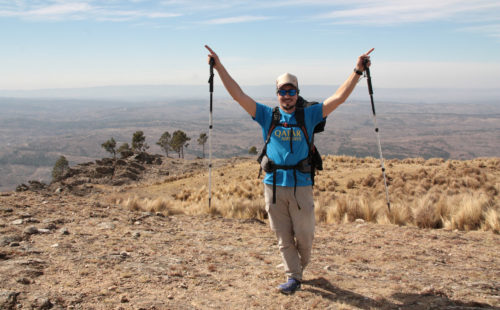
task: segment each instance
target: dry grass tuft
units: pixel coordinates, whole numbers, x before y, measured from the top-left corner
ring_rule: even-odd
[[[391,207],[389,212],[386,204],[384,183],[380,169],[380,162],[374,158],[357,158],[346,156],[323,156],[325,169],[316,176],[316,183],[314,191],[316,222],[334,224],[354,221],[358,219],[375,223],[417,226],[423,228],[442,228],[450,230],[488,230],[498,233],[500,229],[500,206],[499,202],[500,184],[500,158],[478,159],[467,161],[434,158],[426,160],[422,158],[393,159],[386,162]],[[265,209],[262,180],[257,179],[258,163],[253,162],[232,163],[214,173],[216,182],[212,184],[212,208],[208,208],[208,191],[205,181],[191,181],[202,177],[193,173],[189,176],[177,176],[175,180],[156,186],[165,187],[178,183],[169,198],[141,199],[133,196],[119,203],[130,210],[141,210],[153,212],[180,212],[188,214],[206,214],[241,219],[254,218],[262,220],[267,217]]]
[[[127,209],[134,211],[157,212],[161,213],[165,215],[171,215],[184,213],[181,210],[175,207],[175,202],[164,198],[149,199],[147,198],[141,199],[136,196],[134,197],[130,197],[122,201],[118,201],[118,203]]]
[[[391,204],[391,208],[388,216],[385,216],[389,219],[389,223],[392,223],[401,226],[407,225],[413,222],[413,218],[412,211],[408,205],[407,204],[399,203],[393,203],[395,204]]]
[[[126,199],[126,200],[122,202],[118,201],[118,203],[125,207],[127,209],[133,211],[138,211],[142,210],[142,205],[137,197],[130,197]]]
[[[490,230],[497,234],[500,233],[500,211],[496,208],[489,208],[485,213],[485,219],[482,228],[484,230]]]
[[[417,201],[416,206],[413,210],[414,217],[414,222],[418,227],[423,228],[442,228],[442,223],[441,218],[435,205],[439,199],[436,195],[428,194]]]
[[[490,205],[490,201],[486,195],[482,194],[465,194],[461,195],[455,208],[450,215],[450,229],[455,229],[464,230],[468,231],[477,229],[481,227],[481,224],[484,219],[484,213]]]

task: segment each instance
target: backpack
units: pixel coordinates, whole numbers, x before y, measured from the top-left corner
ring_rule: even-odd
[[[272,121],[268,131],[267,138],[260,154],[257,160],[260,163],[259,178],[263,169],[266,172],[274,172],[279,169],[288,170],[293,170],[295,183],[294,190],[294,194],[296,191],[296,182],[297,184],[296,170],[305,173],[310,173],[313,186],[314,184],[315,170],[323,170],[322,159],[314,144],[314,134],[317,133],[323,132],[326,123],[325,119],[316,126],[312,134],[311,141],[309,141],[309,134],[306,130],[304,116],[304,108],[319,103],[317,102],[308,102],[299,96],[296,106],[295,114],[296,124],[280,123],[281,114],[278,106],[273,109]],[[288,128],[293,127],[299,127],[305,136],[309,151],[307,157],[300,161],[295,165],[277,165],[267,157],[267,146],[270,140],[272,133],[277,126],[280,126]],[[273,175],[273,204],[276,203],[276,172]],[[292,139],[290,139],[290,148],[293,153],[293,146]]]

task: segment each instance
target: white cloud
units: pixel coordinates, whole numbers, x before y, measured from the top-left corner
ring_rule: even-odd
[[[235,16],[233,17],[229,17],[214,19],[203,22],[203,23],[208,24],[228,24],[241,23],[257,21],[268,20],[270,19],[270,17],[258,16]]]
[[[482,33],[488,36],[495,38],[500,39],[500,24],[490,24],[492,25],[488,25],[474,26],[462,28],[463,31],[473,32],[478,33]]]
[[[467,1],[461,0],[442,0],[438,1],[430,0],[411,0],[405,1],[383,0],[356,1],[348,8],[341,8],[325,13],[317,15],[316,18],[330,20],[335,23],[362,24],[380,24],[380,25],[443,20],[460,17],[462,22],[477,19],[478,14],[482,16],[482,20],[496,18],[497,20],[500,13],[500,2],[496,1],[486,0]]]
[[[94,9],[87,3],[67,3],[65,4],[60,4],[48,6],[37,9],[30,10],[25,12],[24,15],[29,16],[48,16],[65,15],[77,13],[82,13],[91,11]]]
[[[70,1],[60,0],[50,1],[50,0],[34,2],[19,0],[8,5],[3,5],[0,1],[0,17],[15,17],[42,20],[72,20],[76,19],[122,21],[138,19],[151,19],[168,18],[180,16],[182,14],[162,10],[162,8],[153,8],[141,9],[141,0],[117,1],[106,2],[89,0],[85,1]],[[98,5],[92,5],[93,2],[98,3]]]

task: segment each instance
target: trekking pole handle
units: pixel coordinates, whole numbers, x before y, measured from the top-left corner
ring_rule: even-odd
[[[210,62],[209,60],[210,68],[210,77],[208,82],[210,85],[210,92],[213,92],[214,87],[213,84],[214,84],[213,81],[214,77],[213,68],[215,64],[215,59],[212,57],[210,57]]]
[[[367,65],[369,60],[366,57],[363,62],[364,68],[366,73],[368,86],[369,90],[369,94],[372,95],[373,95],[373,90],[371,80],[370,70],[368,66]]]
[[[368,60],[366,57],[363,62],[364,68],[366,73],[368,89],[370,97],[372,110],[373,115],[376,115],[374,102],[373,99],[373,90],[371,80],[370,70],[367,64],[368,64]]]

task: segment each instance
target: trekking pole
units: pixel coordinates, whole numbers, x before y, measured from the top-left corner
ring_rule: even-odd
[[[367,65],[368,59],[364,59],[364,65],[367,78],[368,89],[370,97],[373,116],[373,120],[377,139],[380,158],[381,168],[383,176],[385,188],[386,197],[388,210],[390,211],[390,204],[388,188],[385,170],[380,139],[379,130],[377,124],[375,108],[373,96],[373,90],[371,80],[370,70]]]
[[[209,169],[208,192],[208,202],[209,210],[211,207],[211,181],[212,159],[212,136],[213,120],[212,116],[213,102],[213,82],[214,76],[213,69],[215,62],[214,58],[212,56],[209,63],[210,65],[210,76],[208,81],[209,85],[210,97],[209,120]]]

